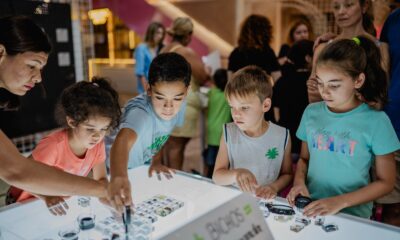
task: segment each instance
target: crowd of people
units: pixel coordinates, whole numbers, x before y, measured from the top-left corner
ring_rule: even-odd
[[[119,211],[132,203],[132,191],[127,170],[149,163],[149,176],[171,179],[176,171],[182,169],[185,147],[199,130],[199,115],[203,108],[199,95],[199,86],[209,87],[206,127],[207,147],[204,152],[204,175],[220,185],[230,185],[261,198],[270,199],[280,196],[285,197],[292,206],[295,198],[300,195],[310,197],[313,201],[303,210],[306,216],[322,216],[342,212],[365,218],[372,218],[374,202],[382,207],[382,221],[400,226],[400,83],[400,9],[394,10],[387,19],[378,40],[373,24],[371,0],[333,0],[333,11],[336,23],[341,30],[339,35],[325,34],[312,41],[312,27],[304,18],[294,23],[289,32],[288,43],[282,46],[278,58],[271,47],[272,27],[267,17],[253,14],[247,17],[242,24],[237,45],[230,55],[227,69],[219,69],[211,76],[195,51],[188,46],[192,38],[194,25],[189,18],[181,17],[174,20],[169,29],[158,23],[150,23],[143,42],[135,49],[137,88],[140,94],[128,101],[121,111],[118,101],[118,93],[102,78],[76,83],[63,90],[54,115],[62,128],[43,138],[28,158],[24,158],[1,130],[0,132],[0,177],[11,185],[7,198],[8,203],[18,202],[34,197],[44,200],[51,213],[63,216],[69,208],[64,197],[74,195],[94,196]],[[51,50],[50,41],[42,29],[27,17],[5,17],[0,19],[0,106],[3,110],[19,107],[18,96],[22,96],[42,80],[41,74]],[[164,45],[164,34],[170,35],[171,41]],[[85,177],[93,170],[93,178]]]

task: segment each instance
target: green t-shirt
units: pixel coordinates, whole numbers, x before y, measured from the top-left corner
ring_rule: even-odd
[[[376,155],[384,155],[395,151],[400,148],[400,144],[395,132],[389,119],[384,112],[372,110],[366,104],[362,104],[356,108],[348,112],[342,113],[335,113],[330,111],[324,102],[311,104],[306,108],[296,135],[301,140],[307,142],[310,155],[307,179],[307,186],[313,200],[314,199],[321,199],[341,195],[347,193],[353,192],[368,185],[370,181],[370,170]],[[367,203],[343,209],[342,212],[366,218],[370,217],[372,213],[372,202]]]
[[[208,105],[207,128],[207,145],[219,146],[221,136],[222,132],[223,124],[231,121],[230,108],[224,96],[224,92],[219,89],[215,87],[210,90],[208,94]]]

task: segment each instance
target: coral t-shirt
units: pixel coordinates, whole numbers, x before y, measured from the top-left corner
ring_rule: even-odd
[[[96,165],[105,161],[105,148],[104,141],[102,141],[96,145],[91,149],[88,149],[84,157],[82,158],[77,157],[72,151],[69,145],[67,130],[63,129],[52,133],[42,139],[31,154],[35,160],[62,170],[71,174],[82,176],[87,176],[91,169]],[[21,195],[17,198],[17,202],[19,202],[27,199],[33,197],[29,192],[23,191]]]

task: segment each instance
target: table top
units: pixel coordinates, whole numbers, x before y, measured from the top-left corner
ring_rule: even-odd
[[[152,239],[160,239],[190,222],[202,216],[208,212],[228,202],[242,193],[236,189],[219,186],[204,178],[184,173],[177,173],[171,181],[164,179],[160,181],[156,177],[148,178],[148,166],[144,166],[129,170],[129,177],[132,185],[133,201],[137,204],[159,194],[165,195],[184,202],[184,206],[165,217],[161,217],[153,224],[155,229],[152,235]],[[77,203],[77,197],[71,197],[67,201],[70,207],[67,216],[52,216],[42,201],[35,200],[20,204],[13,204],[0,209],[0,229],[5,239],[58,239],[57,235],[59,230],[67,225],[74,224],[82,209]],[[290,231],[290,225],[294,223],[294,218],[287,222],[277,222],[272,213],[266,221],[275,239],[281,240],[286,239],[374,239],[385,240],[400,239],[400,228],[398,228],[345,214],[340,214],[325,217],[325,223],[333,223],[340,227],[338,231],[327,233],[319,226],[314,225],[314,221],[298,233]],[[92,211],[96,214],[96,221],[112,215],[111,210],[92,197],[91,204]],[[94,239],[101,239],[101,236],[93,229],[84,232]],[[274,203],[287,204],[286,200],[281,198],[275,198]]]

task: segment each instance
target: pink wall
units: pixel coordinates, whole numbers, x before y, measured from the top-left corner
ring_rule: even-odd
[[[157,21],[161,22],[166,26],[170,26],[173,21],[165,16],[152,6],[148,4],[145,0],[93,0],[93,9],[102,8],[108,8],[116,15],[131,29],[135,31],[138,35],[144,36],[147,26],[151,21]],[[194,36],[190,45],[191,49],[192,48],[201,56],[209,54],[208,47],[196,38]],[[166,41],[170,40],[167,36]]]

